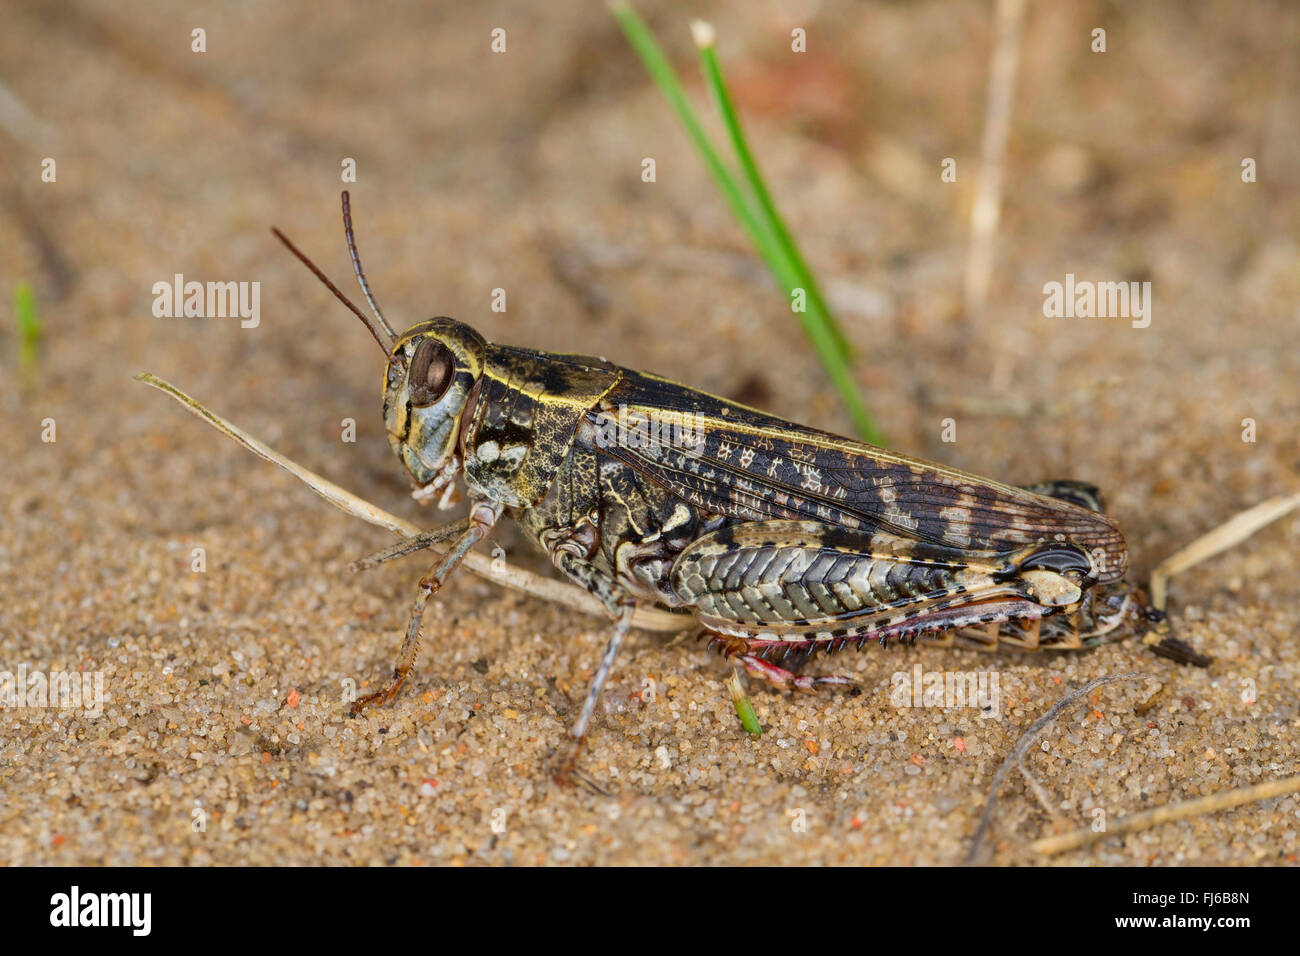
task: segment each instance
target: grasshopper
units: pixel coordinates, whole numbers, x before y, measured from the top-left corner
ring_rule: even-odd
[[[723,654],[778,688],[806,690],[851,682],[846,676],[801,676],[797,667],[817,650],[921,640],[986,648],[1079,649],[1132,633],[1140,623],[1161,620],[1139,589],[1124,583],[1128,557],[1124,537],[1093,486],[1067,480],[1020,488],[793,423],[720,397],[595,357],[492,344],[467,324],[443,316],[420,322],[399,335],[383,317],[361,268],[346,191],[342,193],[344,231],[355,275],[375,321],[362,312],[277,228],[272,232],[365,324],[385,355],[382,416],[391,447],[414,483],[413,497],[449,508],[462,481],[470,505],[467,517],[400,542],[353,565],[361,569],[438,545],[446,549],[421,580],[392,676],[382,689],[353,703],[353,714],[390,701],[403,685],[417,657],[425,608],[466,555],[508,512],[563,575],[597,597],[615,623],[571,734],[579,744],[640,604],[684,611]]]

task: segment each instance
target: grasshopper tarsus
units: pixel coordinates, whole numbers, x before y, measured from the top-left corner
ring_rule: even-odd
[[[1166,636],[1153,645],[1152,649],[1153,653],[1182,664],[1186,664],[1201,668],[1208,668],[1215,660],[1213,656],[1202,654],[1185,641],[1173,636]]]
[[[385,687],[378,691],[356,700],[349,709],[349,715],[354,718],[359,717],[369,708],[373,706],[381,707],[387,705],[403,687],[409,672],[403,672],[395,670],[393,675]]]
[[[610,795],[595,779],[577,766],[585,744],[585,736],[572,738],[560,747],[567,751],[559,761],[559,766],[551,777],[558,786],[567,789],[579,785],[598,795],[606,797]]]

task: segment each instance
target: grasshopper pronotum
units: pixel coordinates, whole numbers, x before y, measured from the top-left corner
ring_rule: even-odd
[[[597,358],[495,345],[465,324],[443,317],[422,321],[399,335],[384,319],[361,268],[344,191],[343,225],[355,273],[377,326],[277,229],[274,234],[366,325],[385,355],[384,422],[391,446],[415,483],[414,497],[449,506],[461,478],[469,494],[468,517],[410,538],[356,563],[364,568],[440,544],[447,548],[421,581],[393,674],[385,688],[354,703],[353,712],[388,702],[400,690],[417,656],[424,608],[467,554],[508,511],[565,576],[595,596],[616,622],[572,733],[580,741],[639,604],[688,611],[716,648],[781,689],[847,683],[847,678],[801,676],[794,666],[815,652],[896,639],[1033,649],[1089,647],[1163,617],[1126,583],[1127,545],[1093,487],[1073,481],[1017,488],[789,422],[707,393]]]

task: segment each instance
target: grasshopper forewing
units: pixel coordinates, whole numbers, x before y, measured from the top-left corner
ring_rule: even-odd
[[[715,645],[776,686],[805,688],[845,679],[801,677],[793,666],[815,650],[898,640],[964,641],[979,646],[1080,647],[1129,632],[1128,623],[1148,615],[1139,592],[1122,584],[1128,557],[1124,538],[1092,487],[1074,481],[1019,488],[802,426],[668,380],[594,358],[491,344],[469,326],[443,316],[419,323],[398,336],[382,317],[361,271],[344,192],[345,231],[356,274],[380,326],[373,325],[281,233],[275,233],[367,324],[385,352],[384,421],[391,446],[413,480],[415,497],[447,504],[460,483],[468,490],[469,518],[381,552],[367,566],[439,543],[448,548],[422,580],[393,677],[383,690],[355,703],[354,712],[392,699],[417,657],[424,607],[464,556],[508,512],[562,573],[600,600],[616,623],[572,734],[580,741],[638,604],[689,611]]]
[[[680,453],[661,454],[662,444],[613,443],[609,452],[698,507],[748,521],[782,518],[812,521],[843,530],[879,532],[956,549],[1003,550],[1051,541],[1065,542],[1091,552],[1097,562],[1096,577],[1099,584],[1121,578],[1127,568],[1127,549],[1119,528],[1109,516],[1058,497],[1047,496],[792,423],[653,375],[623,370],[622,379],[603,406],[617,406],[628,420],[671,420],[678,416],[694,425],[691,437],[683,427]]]

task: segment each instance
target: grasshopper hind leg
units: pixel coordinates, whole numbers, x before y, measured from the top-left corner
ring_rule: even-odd
[[[1099,488],[1089,483],[1073,480],[1059,479],[1022,486],[1031,492],[1071,503],[1098,513],[1105,513],[1105,501]]]
[[[1059,638],[1044,646],[1054,650],[1070,650],[1094,646],[1127,634],[1134,623],[1147,632],[1153,652],[1176,662],[1206,668],[1214,658],[1200,653],[1184,641],[1174,636],[1163,612],[1149,605],[1146,593],[1135,587],[1114,587],[1104,596],[1093,595],[1087,616],[1073,615],[1066,628],[1058,631]],[[1068,480],[1056,480],[1025,486],[1027,490],[1069,502],[1099,513],[1105,513],[1105,502],[1098,487],[1083,482]]]
[[[799,673],[818,649],[813,642],[762,645],[742,637],[707,632],[709,636],[708,648],[716,651],[726,659],[735,660],[743,665],[751,676],[764,680],[776,689],[783,691],[795,690],[814,692],[823,687],[852,687],[858,684],[853,677],[846,675],[812,676]],[[775,659],[779,651],[779,664]]]
[[[777,665],[755,654],[740,654],[736,659],[744,666],[750,675],[764,680],[780,691],[797,690],[807,692],[815,692],[822,687],[855,687],[858,681],[847,675],[812,676],[800,674]]]

